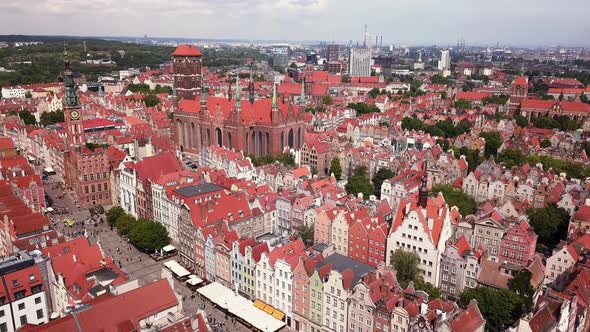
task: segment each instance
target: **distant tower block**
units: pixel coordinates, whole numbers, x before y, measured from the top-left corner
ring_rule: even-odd
[[[193,45],[179,45],[172,54],[173,60],[174,89],[176,96],[180,99],[188,99],[195,100],[200,93],[202,70],[202,61],[201,63],[202,53]]]

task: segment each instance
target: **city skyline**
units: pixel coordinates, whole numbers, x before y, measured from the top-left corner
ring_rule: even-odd
[[[589,46],[584,32],[590,30],[590,24],[583,16],[584,10],[562,11],[563,4],[544,0],[540,1],[527,0],[518,2],[503,0],[495,2],[493,7],[466,0],[455,0],[451,3],[441,3],[433,0],[401,1],[372,0],[370,6],[346,0],[336,2],[332,0],[249,0],[245,1],[227,0],[176,0],[172,1],[154,0],[101,0],[88,3],[78,3],[62,0],[24,0],[16,3],[0,3],[0,19],[5,25],[2,30],[4,34],[106,36],[147,36],[172,38],[263,40],[329,41],[362,43],[364,38],[364,24],[368,24],[368,41],[373,44],[376,36],[382,36],[385,44],[454,46],[459,38],[463,38],[467,45],[499,45],[530,47],[543,46]],[[582,9],[589,5],[582,0],[567,0],[568,7]],[[567,25],[557,23],[568,21]]]

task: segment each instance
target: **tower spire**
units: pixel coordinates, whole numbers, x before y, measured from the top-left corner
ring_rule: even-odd
[[[202,76],[201,77],[201,88],[200,105],[201,111],[202,111],[206,110],[207,98],[207,90],[204,84],[204,80]]]
[[[423,173],[421,185],[419,189],[419,196],[418,205],[422,207],[422,208],[426,208],[427,206],[428,194],[429,196],[427,184],[428,179],[427,170],[427,161],[425,160],[423,164]]]
[[[253,104],[255,99],[254,90],[254,84],[252,76],[252,72],[250,68],[250,77],[248,86],[249,100],[251,104]]]
[[[277,93],[276,82],[274,82],[273,85],[272,106],[272,110],[275,111],[277,108]]]
[[[302,81],[302,86],[300,96],[299,103],[301,106],[305,104],[305,79],[303,76]]]
[[[236,81],[235,100],[235,109],[238,111],[242,110],[241,109],[241,93],[239,83],[239,76],[240,75],[236,74]]]

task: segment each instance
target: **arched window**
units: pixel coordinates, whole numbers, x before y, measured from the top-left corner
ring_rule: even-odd
[[[263,154],[263,143],[262,134],[259,130],[258,135],[258,145],[257,149],[258,153],[258,156],[262,156]]]
[[[281,132],[280,141],[280,147],[281,151],[283,148],[284,150],[285,144],[284,132]]]
[[[194,123],[191,123],[191,147],[194,148],[195,148],[197,144],[196,145],[196,141],[195,128]]]
[[[298,129],[298,130],[297,147],[300,148],[302,144],[302,131],[300,126]]]
[[[227,147],[228,149],[232,149],[232,136],[230,132],[228,132],[227,135]]]
[[[206,136],[207,136],[206,138],[207,146],[211,146],[211,135],[210,130],[208,127],[206,130]]]
[[[216,128],[217,145],[221,147],[222,145],[223,147],[222,130],[220,128]]]
[[[178,119],[176,123],[177,125],[177,141],[182,151],[184,137],[183,132],[183,125],[181,121],[179,120]]]
[[[289,147],[293,148],[294,146],[294,133],[292,127],[289,131],[288,138],[288,143]]]
[[[266,134],[266,154],[269,155],[270,155],[270,136],[268,132]]]
[[[253,153],[256,157],[257,156],[256,143],[256,139],[255,141],[256,135],[256,134],[257,133],[253,132],[251,137],[251,141],[252,155]]]
[[[244,149],[246,154],[249,154],[249,135],[247,132],[245,138],[245,142]]]

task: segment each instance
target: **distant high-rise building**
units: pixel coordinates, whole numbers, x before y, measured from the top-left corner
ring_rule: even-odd
[[[274,67],[279,66],[285,68],[289,65],[289,47],[287,46],[281,45],[279,46],[273,46],[271,50],[272,58],[272,63]]]
[[[349,76],[354,77],[365,77],[370,76],[371,72],[371,50],[368,48],[350,48],[349,59]]]
[[[438,62],[438,69],[442,71],[450,69],[451,65],[450,51],[448,50],[441,50],[441,56],[439,61]]]
[[[333,61],[338,61],[339,57],[339,45],[333,44],[331,45],[327,45],[327,53],[326,57],[328,62]]]

